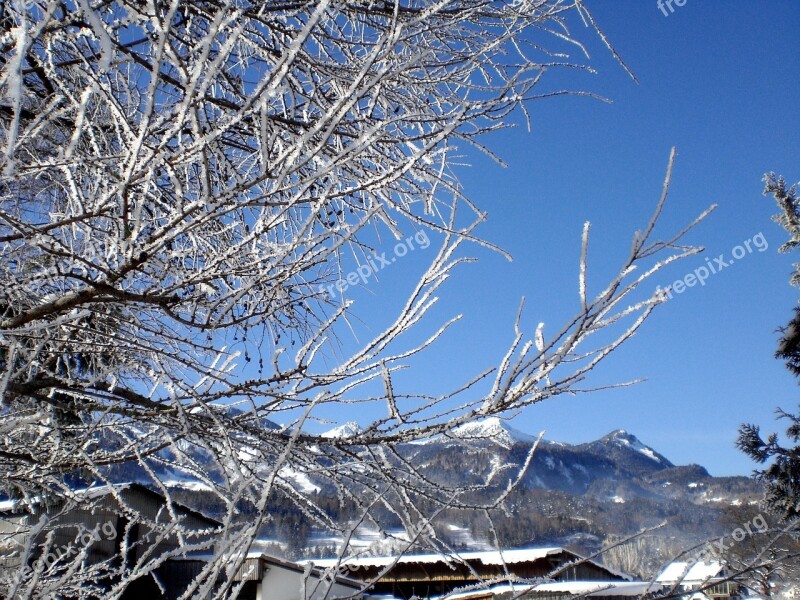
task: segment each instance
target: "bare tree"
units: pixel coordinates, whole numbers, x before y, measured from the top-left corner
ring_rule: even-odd
[[[593,295],[587,288],[588,223],[583,231],[575,317],[550,336],[540,326],[528,340],[517,319],[508,350],[492,371],[477,375],[449,394],[433,397],[420,390],[397,390],[393,374],[443,335],[457,315],[420,344],[405,340],[437,300],[443,284],[465,257],[462,244],[483,242],[473,233],[484,214],[464,197],[450,169],[455,144],[481,146],[480,135],[504,127],[508,114],[535,98],[568,92],[540,89],[548,70],[588,67],[546,47],[580,46],[566,27],[571,14],[602,36],[580,1],[530,0],[248,2],[59,1],[2,2],[0,235],[1,490],[32,514],[43,501],[59,507],[88,502],[74,491],[80,482],[111,482],[134,467],[166,496],[169,518],[159,539],[188,532],[173,502],[169,480],[183,476],[210,490],[220,505],[221,530],[164,552],[129,554],[86,568],[86,553],[45,564],[24,544],[22,562],[38,568],[21,570],[5,590],[11,598],[81,595],[105,568],[103,598],[120,597],[133,581],[151,576],[165,560],[196,549],[211,556],[183,596],[228,597],[237,594],[236,574],[276,499],[289,501],[315,523],[347,538],[358,523],[381,524],[378,514],[392,514],[406,530],[405,543],[442,549],[430,524],[444,507],[468,506],[468,489],[442,487],[403,459],[401,444],[441,434],[474,419],[503,414],[561,394],[583,391],[585,374],[636,332],[664,296],[639,288],[659,268],[699,250],[680,243],[684,230],[659,242],[652,233],[668,192],[669,175],[652,221],[634,237],[629,255],[608,285]],[[350,271],[369,274],[383,235],[406,241],[422,232],[435,238],[440,247],[389,326],[346,357],[329,350],[337,334],[344,334],[354,306],[343,292]],[[386,415],[350,437],[325,438],[307,433],[307,421],[332,404],[354,412],[364,405],[383,406]],[[308,481],[313,479],[355,516],[337,521],[320,504]],[[133,520],[143,517],[118,493],[119,510]]]

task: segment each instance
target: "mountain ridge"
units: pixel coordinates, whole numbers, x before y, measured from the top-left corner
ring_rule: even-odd
[[[754,510],[763,493],[756,482],[746,477],[713,477],[700,464],[677,465],[628,431],[617,428],[599,439],[579,444],[545,440],[512,427],[505,419],[493,418],[462,425],[445,434],[396,446],[398,460],[413,464],[430,480],[452,489],[471,489],[472,498],[479,504],[508,490],[509,483],[519,480],[517,487],[507,494],[504,509],[493,517],[496,534],[504,547],[556,545],[569,546],[589,555],[604,545],[648,528],[661,528],[650,536],[659,539],[645,555],[655,564],[669,553],[726,532],[723,518],[730,518],[730,511]],[[273,545],[271,551],[293,559],[329,556],[343,542],[326,531],[318,531],[288,499],[276,499],[269,510],[281,516],[260,534]],[[437,535],[455,548],[472,549],[496,544],[479,515],[465,511],[448,511],[437,525]],[[318,472],[293,462],[280,470],[281,483],[295,488],[296,493],[313,494],[327,506],[332,520],[346,519],[333,502],[334,490]],[[159,473],[179,495],[179,501],[193,508],[214,510],[213,497],[186,473],[161,469]],[[355,438],[362,429],[353,421],[339,424],[320,435],[319,447],[323,452],[329,441]],[[392,550],[374,545],[388,543],[378,529],[355,533],[351,541],[375,553]],[[378,514],[377,521],[386,531],[399,531],[402,526],[392,512]],[[117,477],[138,481],[145,475],[121,468]],[[253,418],[263,427],[283,432],[284,428]],[[167,449],[163,450],[166,465],[174,464],[175,456]],[[349,459],[358,460],[358,445],[348,451]],[[249,418],[246,413],[230,409],[230,417]],[[481,491],[480,486],[488,482],[488,488]]]

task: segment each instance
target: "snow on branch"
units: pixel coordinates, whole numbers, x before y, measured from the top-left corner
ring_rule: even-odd
[[[445,434],[474,419],[507,413],[560,394],[577,391],[590,370],[635,333],[662,299],[636,291],[657,270],[698,250],[678,245],[684,231],[662,243],[651,237],[662,204],[612,281],[592,299],[587,278],[588,228],[583,232],[577,314],[560,329],[538,329],[529,341],[518,318],[508,350],[491,369],[441,397],[403,387],[395,373],[439,339],[460,316],[446,319],[427,339],[405,342],[439,299],[470,243],[484,244],[475,231],[485,213],[466,198],[450,167],[458,143],[483,147],[482,134],[507,126],[515,109],[531,110],[530,100],[569,92],[546,87],[548,70],[590,67],[567,52],[584,48],[569,32],[571,15],[578,15],[605,40],[580,2],[517,0],[511,3],[478,0],[385,2],[354,0],[299,3],[230,1],[108,2],[35,0],[2,4],[0,235],[0,473],[0,488],[24,514],[43,515],[68,501],[85,509],[92,504],[79,486],[112,486],[111,504],[126,536],[113,555],[84,568],[85,551],[44,566],[36,562],[58,543],[51,525],[19,525],[28,543],[22,564],[40,565],[11,580],[16,597],[81,594],[87,582],[103,582],[105,598],[120,597],[132,581],[157,576],[164,562],[194,551],[206,561],[183,595],[219,598],[235,596],[245,556],[261,532],[278,525],[274,507],[290,505],[292,513],[347,540],[355,523],[401,522],[413,544],[442,548],[430,523],[445,508],[492,509],[520,476],[510,465],[496,465],[491,484],[452,487],[430,478],[403,451],[408,442]],[[349,300],[337,302],[323,292],[355,261],[370,256],[382,236],[402,237],[421,229],[439,235],[440,248],[386,328],[346,355],[326,351],[357,314]],[[325,437],[309,434],[307,425],[329,406],[348,414],[367,403],[379,403],[385,416],[348,436]],[[196,535],[174,497],[189,486],[220,525],[213,535]],[[145,482],[166,499],[155,521],[113,486],[128,478]],[[147,540],[130,541],[137,522],[153,532]],[[480,495],[499,481],[498,496]],[[491,378],[488,394],[477,384]]]

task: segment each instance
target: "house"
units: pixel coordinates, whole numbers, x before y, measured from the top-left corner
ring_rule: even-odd
[[[40,503],[32,512],[18,513],[14,501],[0,502],[0,583],[38,564],[68,563],[81,553],[82,567],[98,567],[99,576],[87,583],[99,595],[115,586],[145,554],[159,561],[156,569],[142,572],[126,589],[123,598],[176,599],[186,591],[189,584],[209,565],[221,524],[181,504],[167,501],[162,495],[134,482],[76,490],[74,505]],[[242,600],[313,600],[366,597],[360,591],[367,586],[369,594],[404,599],[413,597],[430,598],[461,591],[463,600],[516,597],[558,600],[580,594],[610,600],[622,600],[639,595],[650,588],[600,564],[560,547],[440,554],[429,554],[318,560],[297,564],[258,552],[248,554],[232,578]],[[168,526],[177,518],[182,523],[180,536]],[[663,575],[681,574],[677,565]],[[35,526],[46,515],[43,529]],[[29,553],[21,551],[28,545],[35,549]]]
[[[134,564],[146,553],[154,559],[167,554],[167,558],[154,570],[136,580],[126,588],[123,598],[176,600],[208,564],[215,537],[222,530],[220,523],[178,503],[168,505],[165,497],[135,482],[75,490],[75,506],[66,506],[62,503],[42,504],[30,512],[18,513],[18,503],[11,501],[0,502],[0,596],[6,596],[2,582],[8,582],[38,561],[57,563],[73,561],[81,550],[86,552],[82,567],[107,563],[105,581],[94,582],[96,590],[111,589],[127,566]],[[314,600],[357,597],[364,584],[341,576],[334,577],[320,569],[296,564],[260,553],[252,553],[247,556],[233,578],[235,584],[241,584],[239,600]],[[158,526],[171,523],[174,517],[180,519],[183,528],[180,537]],[[48,516],[47,526],[34,534],[35,525],[44,514]],[[35,552],[27,556],[21,551],[31,539]],[[49,535],[52,539],[46,547],[44,541]],[[117,558],[124,555],[126,564]],[[122,544],[130,550],[122,552]]]
[[[333,577],[321,569],[295,563],[261,553],[249,553],[232,579],[234,586],[240,586],[238,600],[333,600],[337,598],[363,598],[360,592],[363,587],[363,583],[343,577]],[[172,588],[185,590],[187,585],[209,561],[210,555],[191,555],[184,559],[171,559]],[[164,600],[172,600],[178,595],[167,594]]]
[[[357,596],[363,586],[361,582],[340,576],[331,577],[330,573],[307,564],[303,565],[283,560],[263,554],[262,553],[248,555],[236,576],[236,581],[246,581],[239,598],[243,600],[328,600],[336,598],[352,598]]]
[[[350,578],[364,582],[376,581],[369,588],[369,592],[376,595],[385,594],[401,599],[415,597],[430,598],[446,594],[461,588],[480,585],[488,586],[514,581],[528,581],[536,579],[549,578],[558,582],[624,582],[630,578],[560,547],[480,552],[465,552],[451,555],[425,554],[382,557],[360,557],[339,561],[335,559],[314,560],[312,564],[317,567],[331,569]]]
[[[81,489],[74,492],[75,503],[67,506],[62,500],[51,503],[42,501],[31,510],[30,505],[21,513],[17,502],[9,500],[0,503],[0,590],[36,565],[65,565],[77,559],[83,553],[82,568],[103,565],[91,583],[98,590],[111,589],[125,572],[145,555],[152,559],[164,555],[179,556],[192,549],[209,548],[221,527],[220,523],[178,503],[168,503],[163,496],[137,483],[122,483]],[[138,578],[127,588],[123,598],[164,598],[162,590],[166,588],[168,597],[176,594],[174,564],[167,560],[156,569]],[[180,536],[170,525],[176,517],[181,523]],[[30,554],[23,551],[29,543],[32,548]]]
[[[732,597],[740,595],[741,587],[738,583],[726,579],[728,574],[723,564],[718,561],[707,562],[698,560],[693,562],[679,561],[668,564],[655,579],[655,583],[663,585],[667,589],[674,589],[686,592],[694,599],[696,595],[698,600],[703,600],[703,597],[713,600],[726,600]]]

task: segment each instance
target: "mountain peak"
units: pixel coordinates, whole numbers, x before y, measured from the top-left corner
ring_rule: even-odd
[[[644,445],[636,436],[628,432],[624,429],[619,429],[611,432],[598,441],[602,443],[613,444],[618,447],[632,450],[640,453],[656,463],[665,466],[672,466],[668,460],[648,446]]]
[[[467,423],[455,428],[452,432],[452,436],[459,439],[474,440],[484,440],[491,441],[507,445],[512,445],[515,443],[533,443],[537,438],[515,429],[499,417],[490,417],[482,420]]]
[[[328,438],[349,438],[354,436],[361,432],[361,429],[357,422],[351,421],[343,424],[321,434],[321,437]]]
[[[618,429],[611,432],[602,438],[601,437],[601,441],[609,441],[611,442],[618,441],[622,443],[629,442],[639,441],[637,437],[624,429]]]

